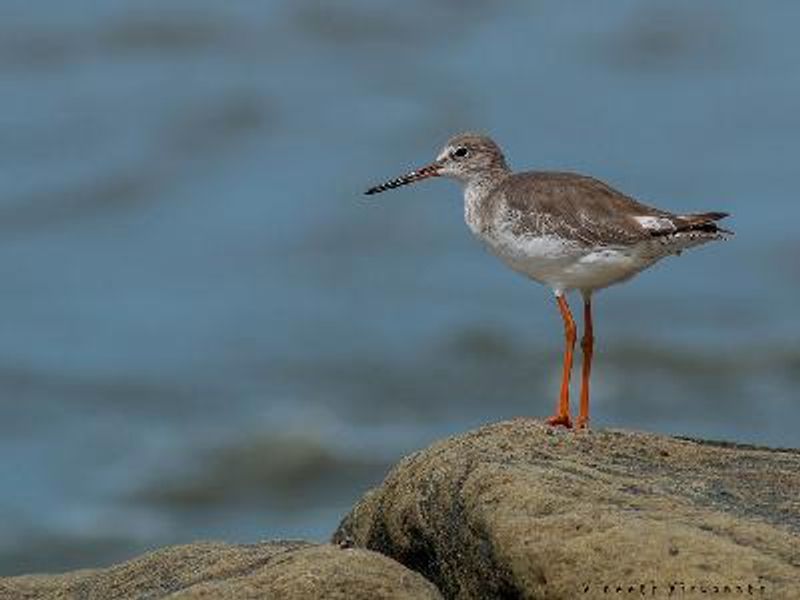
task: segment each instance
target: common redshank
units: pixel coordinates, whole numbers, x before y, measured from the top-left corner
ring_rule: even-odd
[[[433,163],[366,190],[371,195],[429,178],[441,176],[454,178],[464,185],[465,220],[471,231],[496,255],[514,270],[552,289],[564,324],[565,346],[560,393],[555,414],[546,420],[551,426],[573,427],[569,399],[569,389],[577,331],[566,297],[570,291],[580,291],[584,305],[584,332],[581,342],[583,357],[579,412],[575,424],[576,428],[587,428],[589,421],[589,385],[594,343],[592,320],[592,295],[596,291],[627,280],[668,255],[678,255],[685,249],[733,235],[715,223],[728,215],[722,212],[675,214],[640,203],[595,178],[569,172],[512,172],[499,146],[490,137],[466,132],[449,139]]]

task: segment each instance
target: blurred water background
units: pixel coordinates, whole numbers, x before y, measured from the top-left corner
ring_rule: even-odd
[[[160,545],[204,538],[244,541],[275,537],[327,538],[343,512],[402,455],[447,435],[512,416],[549,414],[555,404],[562,344],[560,320],[549,292],[510,272],[479,246],[463,224],[460,189],[451,181],[434,181],[366,200],[365,187],[430,161],[446,138],[462,130],[488,131],[503,145],[513,167],[591,172],[634,196],[675,211],[726,210],[737,238],[684,254],[597,298],[594,424],[780,446],[798,446],[800,413],[800,261],[798,170],[800,118],[799,3],[639,2],[632,0],[600,3],[352,0],[237,3],[203,1],[9,2],[0,7],[0,271],[2,278],[0,364],[0,574],[104,565]]]

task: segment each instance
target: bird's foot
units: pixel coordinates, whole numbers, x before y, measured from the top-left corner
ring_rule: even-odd
[[[588,417],[581,417],[579,416],[576,421],[575,426],[575,430],[584,430],[589,431],[589,421]]]
[[[558,426],[562,426],[566,428],[572,428],[572,422],[569,414],[557,414],[546,419],[547,424],[554,427]]]

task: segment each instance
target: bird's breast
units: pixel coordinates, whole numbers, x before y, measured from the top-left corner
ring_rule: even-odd
[[[491,227],[491,218],[488,200],[482,189],[471,186],[466,188],[464,195],[464,210],[465,222],[474,235],[482,239],[488,234]]]

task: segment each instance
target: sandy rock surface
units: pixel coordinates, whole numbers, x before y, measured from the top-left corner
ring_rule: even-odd
[[[110,600],[133,599],[237,599],[295,599],[299,600],[330,599],[358,599],[436,600],[441,598],[435,587],[421,577],[392,560],[374,552],[301,542],[271,542],[248,545],[230,545],[219,543],[198,543],[162,549],[106,569],[84,570],[57,575],[33,575],[0,579],[0,596],[3,600],[40,599]]]
[[[552,429],[535,420],[520,419],[492,425],[443,441],[410,456],[394,467],[383,484],[366,495],[343,521],[333,538],[388,555],[433,581],[446,598],[467,598],[756,597],[787,600],[800,598],[800,451],[774,450],[619,431],[570,432]]]

